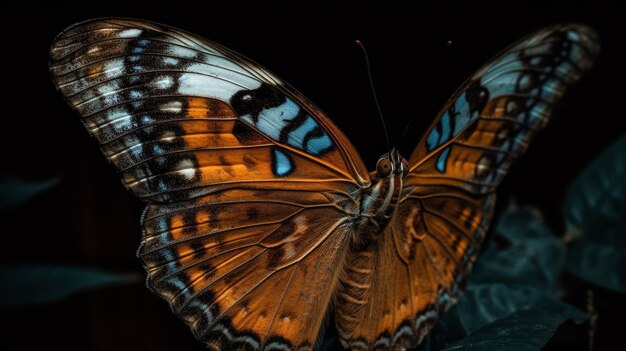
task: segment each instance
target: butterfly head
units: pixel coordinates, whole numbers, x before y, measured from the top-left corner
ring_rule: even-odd
[[[383,154],[379,159],[376,166],[377,174],[378,178],[384,178],[391,177],[395,175],[400,174],[404,177],[409,172],[408,163],[399,153],[397,149],[393,148],[390,152]]]

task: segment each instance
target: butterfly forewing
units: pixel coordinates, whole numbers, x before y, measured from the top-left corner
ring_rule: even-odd
[[[411,169],[406,185],[442,184],[456,187],[473,193],[482,194],[493,191],[501,181],[513,160],[524,152],[535,133],[543,128],[551,115],[554,105],[571,85],[575,82],[590,68],[599,49],[596,34],[586,26],[574,24],[564,24],[545,29],[530,36],[513,45],[475,73],[451,98],[411,156],[409,162]]]
[[[104,153],[121,172],[125,185],[139,197],[153,201],[165,202],[203,195],[211,185],[227,183],[274,181],[287,177],[292,181],[338,181],[368,183],[368,174],[350,143],[338,141],[346,139],[315,106],[268,71],[225,48],[169,27],[143,22],[124,20],[98,20],[74,26],[59,36],[53,44],[51,69],[55,82],[71,104],[83,117],[84,124],[100,143]]]
[[[376,246],[350,255],[346,274],[338,296],[338,328],[345,344],[355,350],[396,349],[413,346],[423,338],[443,312],[456,301],[462,284],[478,252],[491,218],[495,201],[494,191],[513,161],[524,152],[535,133],[544,127],[550,117],[554,105],[568,88],[589,69],[599,50],[595,33],[585,25],[565,24],[544,29],[527,37],[497,56],[473,75],[448,102],[409,159],[410,172],[404,179],[404,190],[389,225],[384,229]],[[350,272],[350,265],[358,267],[358,273]]]

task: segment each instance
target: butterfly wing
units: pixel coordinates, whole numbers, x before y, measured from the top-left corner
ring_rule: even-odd
[[[179,30],[151,23],[125,20],[97,20],[71,27],[57,38],[51,52],[51,69],[56,85],[70,103],[83,117],[82,121],[99,142],[105,155],[120,171],[127,187],[140,198],[156,202],[167,202],[199,196],[211,189],[213,184],[258,181],[276,181],[288,175],[291,181],[314,179],[366,184],[369,180],[367,172],[355,150],[338,129],[313,104],[266,69],[223,47]],[[274,167],[254,167],[258,164],[270,164]]]
[[[124,183],[132,193],[150,203],[142,219],[144,234],[138,254],[148,273],[148,286],[170,303],[172,310],[190,326],[196,336],[215,349],[276,350],[308,349],[314,344],[332,294],[346,247],[350,217],[357,209],[349,194],[369,182],[369,177],[358,155],[345,137],[314,105],[270,72],[240,55],[213,43],[173,28],[135,20],[104,19],[82,23],[68,29],[55,40],[51,52],[51,71],[55,84],[81,116],[86,127],[97,140],[107,158],[120,172]]]
[[[144,233],[139,255],[148,273],[148,286],[169,302],[173,311],[189,325],[197,337],[215,350],[309,350],[315,343],[331,298],[343,258],[347,249],[346,238],[350,237],[350,224],[345,212],[324,192],[288,190],[233,189],[202,196],[194,200],[162,205],[150,205],[143,218]]]
[[[486,194],[492,192],[501,181],[513,160],[523,153],[534,134],[545,126],[551,114],[554,105],[569,87],[580,78],[582,74],[590,68],[599,49],[599,42],[594,32],[587,27],[575,24],[565,24],[545,29],[524,39],[507,50],[473,75],[448,102],[433,125],[410,156],[409,163],[411,168],[410,175],[406,182],[407,186],[428,184],[451,186],[476,194]]]
[[[393,349],[412,346],[419,342],[433,326],[440,314],[456,301],[459,289],[475,258],[492,216],[495,198],[494,192],[513,161],[523,153],[535,133],[544,127],[550,117],[552,108],[562,95],[591,65],[599,50],[595,33],[587,27],[575,24],[565,24],[543,29],[513,45],[476,72],[451,98],[411,156],[409,162],[410,172],[404,179],[404,189],[394,215],[375,246],[351,256],[339,297],[338,326],[345,344],[356,350],[371,350],[382,346]]]

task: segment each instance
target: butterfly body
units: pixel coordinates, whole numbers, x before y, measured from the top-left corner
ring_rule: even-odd
[[[359,202],[359,210],[358,221],[372,227],[360,230],[364,232],[374,231],[380,233],[382,228],[387,224],[394,211],[402,191],[402,180],[406,173],[406,161],[401,157],[396,149],[393,150],[379,158],[377,171],[371,173],[372,180],[370,185],[361,189],[358,195],[353,197]],[[357,237],[368,237],[364,234]]]
[[[147,272],[147,287],[167,301],[172,309],[207,346],[215,350],[312,350],[332,302],[342,345],[355,350],[399,350],[417,345],[444,311],[455,302],[483,240],[494,210],[495,190],[514,159],[523,153],[534,134],[546,124],[554,103],[590,67],[598,51],[596,34],[584,25],[564,24],[546,28],[515,44],[478,71],[452,97],[406,161],[394,148],[380,158],[375,172],[368,172],[348,138],[308,99],[264,68],[225,47],[174,28],[138,20],[102,19],[78,24],[63,32],[53,43],[50,67],[55,84],[81,116],[83,122],[132,193],[149,204],[142,218],[143,234],[138,256]]]

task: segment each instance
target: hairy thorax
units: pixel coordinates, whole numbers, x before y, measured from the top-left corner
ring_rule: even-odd
[[[359,211],[359,219],[356,230],[356,240],[360,242],[370,242],[375,239],[381,234],[391,218],[400,196],[402,189],[402,173],[392,173],[389,177],[374,179],[372,186],[364,190],[362,194]]]

